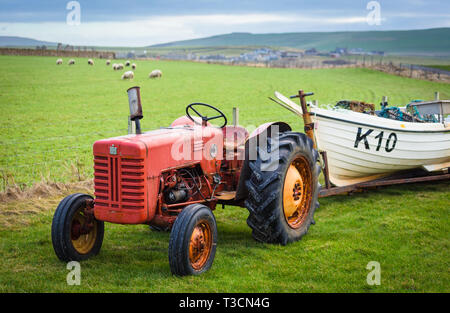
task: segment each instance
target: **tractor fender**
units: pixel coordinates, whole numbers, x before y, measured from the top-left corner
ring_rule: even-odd
[[[247,198],[248,191],[245,182],[250,176],[251,169],[249,167],[249,162],[250,152],[249,154],[250,146],[250,142],[259,143],[259,137],[263,136],[272,137],[272,131],[281,132],[292,131],[291,127],[287,123],[283,122],[267,122],[269,123],[262,124],[251,133],[245,144],[245,157],[242,168],[240,174],[238,185],[236,192],[235,201],[243,200]]]

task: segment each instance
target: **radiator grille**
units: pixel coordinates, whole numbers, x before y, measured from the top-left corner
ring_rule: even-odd
[[[100,207],[105,207],[119,209],[126,209],[139,210],[144,209],[145,193],[145,184],[144,159],[127,158],[118,156],[94,156],[94,182],[96,201],[96,205]]]

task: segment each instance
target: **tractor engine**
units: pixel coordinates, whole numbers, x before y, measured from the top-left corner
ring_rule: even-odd
[[[209,195],[209,189],[208,187],[209,183],[205,175],[203,175],[198,167],[189,167],[170,171],[162,175],[164,202],[162,206],[166,212],[168,209],[167,205],[171,205],[179,203],[189,202],[204,199],[202,198]]]

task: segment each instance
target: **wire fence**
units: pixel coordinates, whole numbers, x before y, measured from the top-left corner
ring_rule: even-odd
[[[436,74],[439,78],[441,75],[445,75],[450,76],[450,71],[449,71],[442,69],[425,66],[421,65],[400,63],[398,67],[402,70],[405,69],[410,71],[412,77],[412,72],[415,71],[422,71],[426,74]]]
[[[416,78],[428,80],[443,81],[450,81],[450,71],[443,69],[422,65],[404,63],[398,60],[394,60],[384,55],[343,55],[345,56],[332,58],[326,57],[321,59],[316,56],[309,56],[294,58],[286,58],[270,61],[243,61],[235,62],[216,60],[208,60],[204,62],[208,63],[225,64],[229,65],[257,67],[283,68],[318,69],[333,68],[342,68],[355,67],[370,68],[379,70],[393,74],[412,78]]]

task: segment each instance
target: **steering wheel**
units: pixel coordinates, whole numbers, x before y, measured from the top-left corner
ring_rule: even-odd
[[[200,124],[191,116],[190,111],[191,110],[196,113],[196,115],[202,119],[202,125],[206,125],[207,122],[214,119],[223,118],[224,122],[222,126],[219,127],[221,128],[225,127],[227,123],[227,119],[224,113],[218,109],[208,104],[202,103],[190,103],[186,108],[186,116],[195,123]],[[194,106],[205,106],[210,108],[218,112],[220,114],[219,115],[211,117],[204,116],[195,109]]]

